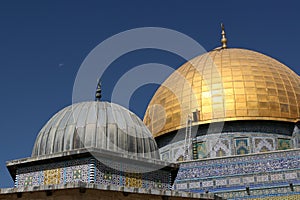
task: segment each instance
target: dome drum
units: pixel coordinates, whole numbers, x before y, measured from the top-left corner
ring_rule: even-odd
[[[245,120],[235,121],[219,122],[219,125],[213,124],[208,124],[198,125],[192,126],[192,138],[201,137],[205,137],[209,135],[216,134],[224,134],[231,133],[231,134],[238,133],[236,134],[243,133],[248,133],[249,137],[252,134],[263,134],[276,135],[276,137],[292,137],[295,128],[295,124],[290,122],[267,121],[261,120],[252,121]],[[185,134],[186,128],[181,128],[183,129],[178,130],[159,136],[155,138],[158,148],[161,148],[170,144],[185,140]],[[214,129],[213,126],[218,127],[222,126],[221,130],[218,128]]]

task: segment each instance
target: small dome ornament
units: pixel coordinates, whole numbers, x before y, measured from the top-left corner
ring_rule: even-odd
[[[221,32],[222,36],[221,42],[222,44],[222,48],[224,48],[222,49],[227,48],[227,40],[225,30],[224,24],[222,22],[221,24],[222,34]]]

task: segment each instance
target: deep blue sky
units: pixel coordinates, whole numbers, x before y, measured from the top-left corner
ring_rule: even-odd
[[[129,29],[148,26],[163,27],[173,29],[186,34],[196,40],[209,51],[219,45],[220,35],[220,21],[225,23],[229,47],[240,47],[255,50],[272,56],[293,69],[296,73],[300,74],[299,50],[300,46],[300,4],[296,1],[198,1],[147,1],[77,1],[29,0],[25,1],[3,0],[0,3],[0,85],[1,89],[0,118],[1,131],[0,148],[0,187],[12,187],[13,183],[5,166],[5,161],[20,158],[29,157],[36,137],[40,129],[52,115],[72,102],[72,90],[77,71],[84,59],[93,48],[110,36]],[[141,50],[123,56],[111,65],[103,81],[103,100],[109,99],[111,89],[121,73],[137,65],[152,62],[162,63],[177,68],[184,62],[181,58],[170,53],[152,50],[146,51]],[[148,102],[155,91],[154,85],[141,88],[133,95],[130,108],[142,118]]]

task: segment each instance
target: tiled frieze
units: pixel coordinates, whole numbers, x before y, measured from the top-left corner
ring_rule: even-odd
[[[291,191],[291,188],[286,186],[282,186],[284,187],[269,188],[259,189],[250,190],[248,195],[247,190],[233,191],[221,193],[217,193],[217,195],[229,200],[243,200],[247,199],[252,200],[299,200],[300,198],[300,186],[296,186],[294,187],[294,191]]]
[[[148,189],[152,188],[171,189],[171,176],[170,172],[163,170],[157,169],[149,172],[141,173],[141,171],[145,171],[147,169],[140,167],[142,166],[131,165],[128,163],[122,163],[106,160],[100,160],[103,162],[97,161],[96,166],[96,170],[95,183],[100,184],[110,185],[111,184],[121,186],[140,188],[148,188]]]
[[[271,196],[277,192],[281,191],[281,193],[294,192],[291,188],[292,186],[294,191],[300,184],[300,150],[292,150],[288,151],[282,151],[254,154],[250,154],[242,156],[235,156],[224,158],[207,159],[187,162],[180,164],[180,168],[176,178],[174,188],[178,190],[197,192],[207,192],[207,191],[218,194],[226,198],[234,199],[243,193],[245,197],[249,198],[255,194],[260,196],[269,195]],[[273,190],[266,190],[269,188],[273,188]]]
[[[30,167],[24,167],[17,170],[17,174],[16,187],[46,185],[61,184],[75,182],[89,182],[89,166],[90,158],[86,159],[80,159],[54,163],[48,164],[39,165]]]
[[[285,150],[289,149],[296,148],[300,137],[296,134],[292,137],[288,135],[276,134],[261,133],[253,132],[227,132],[229,133],[215,134],[210,134],[193,138],[193,143],[191,147],[191,158],[195,160],[199,159],[221,157],[235,155],[241,155],[253,153],[256,153],[280,150]],[[179,157],[184,153],[184,141],[185,140],[166,145],[160,148],[160,155],[162,160],[170,161],[173,162],[180,161]]]
[[[77,182],[95,183],[105,185],[112,185],[128,187],[143,188],[152,188],[171,189],[171,176],[170,171],[159,169],[150,170],[150,168],[147,170],[145,166],[122,162],[101,159],[101,161],[96,160],[93,158],[89,158],[85,159],[76,159],[69,161],[46,164],[29,167],[25,167],[18,169],[15,183],[16,187],[36,186],[43,185],[56,185]],[[148,172],[142,174],[146,170]]]

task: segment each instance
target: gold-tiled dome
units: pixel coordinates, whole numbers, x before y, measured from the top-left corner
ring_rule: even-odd
[[[274,59],[260,53],[244,49],[225,48],[221,49],[217,49],[195,58],[183,65],[170,76],[156,92],[148,106],[144,118],[144,122],[155,137],[159,136],[171,131],[177,130],[186,126],[187,120],[192,116],[196,116],[196,121],[192,124],[203,124],[221,121],[244,120],[272,120],[294,122],[299,121],[300,111],[300,80],[299,76],[286,66]]]

